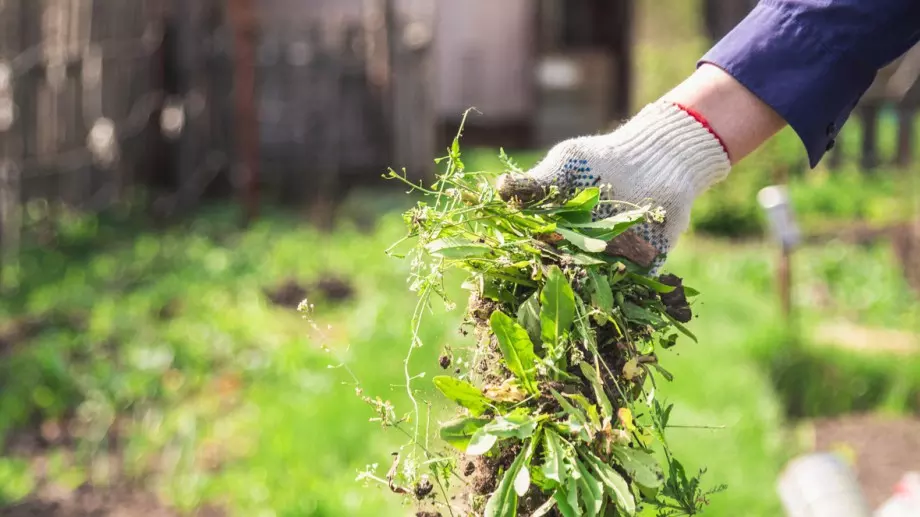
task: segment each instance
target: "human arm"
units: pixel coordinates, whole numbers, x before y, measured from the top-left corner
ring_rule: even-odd
[[[730,168],[789,122],[801,139],[813,166],[833,144],[835,136],[863,92],[869,87],[877,70],[914,45],[920,37],[920,3],[916,0],[763,0],[756,9],[702,59],[699,68],[688,79],[612,133],[572,139],[555,146],[539,164],[525,176],[503,176],[499,188],[504,197],[533,198],[553,184],[566,194],[591,185],[610,185],[603,193],[606,198],[636,204],[653,203],[666,209],[664,224],[647,223],[636,232],[661,252],[668,252],[688,225],[693,200],[728,175]],[[607,202],[597,209],[595,217],[606,217],[623,209]]]

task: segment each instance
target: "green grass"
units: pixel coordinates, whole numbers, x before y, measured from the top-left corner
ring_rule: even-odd
[[[234,229],[232,211],[218,206],[174,227],[151,231],[144,225],[75,219],[65,226],[55,248],[32,249],[23,259],[23,289],[0,306],[3,321],[39,314],[50,323],[0,364],[0,435],[22,428],[38,415],[40,421],[77,414],[85,420],[74,465],[62,460],[56,478],[73,486],[87,477],[86,463],[103,457],[111,414],[121,415],[125,462],[132,473],[156,472],[148,484],[172,503],[187,510],[212,501],[245,516],[270,511],[279,516],[402,515],[397,499],[380,488],[364,488],[354,481],[358,471],[375,462],[382,474],[402,436],[384,433],[368,419],[373,413],[356,395],[345,370],[327,368],[344,359],[370,395],[381,395],[406,412],[402,361],[410,339],[409,320],[415,301],[405,282],[408,265],[385,257],[382,250],[403,232],[397,212],[379,214],[376,228],[364,234],[346,220],[331,234],[321,234],[281,214],[270,214],[245,232]],[[701,343],[683,342],[663,359],[677,379],[663,390],[676,407],[672,423],[722,429],[678,428],[671,432],[674,447],[693,468],[708,466],[710,483],[729,483],[729,491],[714,497],[710,515],[776,515],[779,511],[773,488],[777,472],[795,450],[785,431],[787,408],[799,403],[807,414],[830,414],[852,408],[882,408],[900,413],[911,408],[917,370],[895,358],[864,359],[841,353],[789,348],[773,286],[774,249],[761,245],[732,246],[723,242],[687,238],[668,265],[703,293],[695,307],[700,318],[690,324]],[[917,329],[917,300],[899,280],[888,248],[839,246],[805,249],[796,258],[797,293],[804,327],[841,317],[864,324]],[[329,275],[350,279],[357,292],[354,299],[339,305],[311,295],[322,338],[294,311],[270,304],[262,291],[292,277],[305,284]],[[34,482],[21,458],[0,457],[0,499],[15,500],[29,491]],[[460,311],[429,317],[424,342],[464,346],[456,330]],[[434,372],[439,345],[416,351],[411,370]],[[814,283],[827,283],[834,303],[820,308],[807,295]],[[839,374],[824,378],[828,367]],[[159,316],[169,306],[173,316]]]
[[[133,472],[141,473],[157,462],[155,488],[180,507],[192,508],[209,499],[226,505],[240,515],[255,515],[270,509],[278,515],[354,515],[357,508],[390,508],[397,502],[376,490],[363,490],[354,480],[357,471],[372,462],[385,462],[396,440],[376,433],[367,407],[358,399],[344,371],[326,368],[345,358],[368,391],[402,403],[402,390],[390,387],[403,381],[401,358],[410,335],[406,319],[414,301],[405,284],[406,265],[386,258],[381,250],[402,231],[398,217],[386,217],[377,232],[367,235],[345,225],[333,234],[323,235],[281,216],[270,216],[245,232],[232,231],[230,212],[223,210],[202,214],[184,225],[159,232],[139,231],[132,237],[106,243],[93,228],[62,244],[63,248],[88,250],[72,256],[39,249],[24,256],[23,290],[11,303],[5,298],[2,311],[6,320],[29,314],[80,314],[85,330],[54,324],[20,346],[0,367],[0,437],[32,421],[60,418],[76,412],[101,429],[88,429],[77,459],[80,466],[100,458],[110,414],[119,413],[126,419],[125,461]],[[349,279],[356,290],[355,300],[338,307],[315,297],[317,321],[335,323],[329,334],[332,354],[322,351],[322,340],[295,311],[270,305],[262,291],[292,277],[307,284],[327,274]],[[17,458],[0,459],[0,498],[18,498],[32,485]],[[443,342],[452,325],[425,329],[427,342]],[[417,352],[418,364],[433,364],[438,350],[432,347]],[[172,319],[157,316],[168,303],[176,307]],[[105,249],[89,252],[92,242]]]

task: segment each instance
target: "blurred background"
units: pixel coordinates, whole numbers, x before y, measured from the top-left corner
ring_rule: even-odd
[[[753,6],[753,0],[479,0],[0,0],[0,516],[369,516],[410,514],[393,495],[354,480],[370,464],[385,465],[401,439],[381,431],[337,364],[345,360],[370,395],[380,395],[405,410],[402,370],[414,297],[406,287],[407,263],[385,257],[383,250],[404,233],[400,213],[413,199],[379,178],[389,165],[416,179],[430,178],[466,107],[475,106],[464,136],[464,159],[469,170],[499,170],[499,145],[526,167],[556,140],[612,127],[689,75],[699,56]],[[712,498],[709,516],[774,516],[782,513],[774,485],[788,459],[811,450],[835,450],[852,460],[873,506],[888,498],[903,473],[920,465],[920,137],[916,130],[920,66],[916,49],[881,73],[821,166],[809,171],[801,143],[785,130],[695,205],[692,229],[667,265],[701,292],[692,328],[700,343],[683,342],[664,360],[677,379],[664,389],[674,405],[672,441],[690,469],[708,468],[707,481],[730,489]],[[412,369],[434,372],[442,347],[469,345],[456,331],[460,309],[428,320]],[[785,184],[801,238],[780,246],[756,197],[760,188]],[[294,310],[305,297],[314,305],[313,327]]]

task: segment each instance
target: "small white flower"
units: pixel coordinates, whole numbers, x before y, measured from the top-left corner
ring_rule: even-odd
[[[660,206],[648,212],[647,218],[653,222],[661,224],[665,222],[666,212],[664,208]]]

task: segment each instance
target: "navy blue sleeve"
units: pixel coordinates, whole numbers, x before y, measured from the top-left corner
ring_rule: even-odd
[[[920,0],[762,0],[751,13],[703,57],[700,63],[709,63],[722,68],[780,114],[799,136],[805,146],[812,168],[832,146],[836,135],[863,93],[869,88],[878,70],[898,58],[920,40]]]

